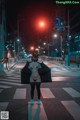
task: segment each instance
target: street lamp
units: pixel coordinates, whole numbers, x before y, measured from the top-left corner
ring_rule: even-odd
[[[21,39],[17,39],[18,43],[20,40]]]
[[[60,42],[61,54],[61,58],[62,56],[62,36],[60,34]],[[54,34],[53,37],[56,38],[59,36],[56,34]]]
[[[41,32],[48,30],[49,26],[49,22],[48,22],[47,18],[41,17],[37,19],[36,18],[35,25],[36,30],[39,30]]]
[[[59,36],[56,34],[54,34],[53,37],[56,38]]]
[[[32,51],[34,51],[34,46],[31,46],[30,49]]]
[[[39,49],[42,47],[38,46]]]
[[[15,43],[15,39],[14,41],[14,60],[15,58],[16,54]]]
[[[44,42],[43,45],[46,45],[48,43]]]
[[[20,39],[19,38],[17,39],[18,45],[18,51],[17,55],[19,56],[19,45]]]
[[[44,21],[40,21],[39,25],[41,28],[45,27],[45,22]]]

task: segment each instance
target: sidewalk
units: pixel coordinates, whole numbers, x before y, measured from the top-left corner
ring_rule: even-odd
[[[80,71],[80,67],[79,66],[78,68],[76,63],[70,63],[70,66],[65,65],[64,61],[63,63],[60,61],[50,61],[50,63],[51,63],[62,66],[63,67],[64,67],[69,70],[76,71]]]
[[[63,64],[63,66],[67,68],[68,69],[75,70],[79,70],[80,72],[80,67],[76,67],[78,66],[75,64],[70,63],[70,66],[67,66]]]
[[[6,71],[4,70],[5,71],[0,71],[0,77],[3,76],[7,75],[6,74]]]
[[[11,72],[10,71],[6,69],[6,65],[4,63],[4,70],[2,72],[0,69],[0,77],[3,76],[8,75],[6,74]],[[14,65],[12,64],[11,64],[10,67]]]

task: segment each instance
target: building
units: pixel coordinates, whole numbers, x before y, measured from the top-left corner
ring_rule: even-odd
[[[5,12],[5,0],[0,0],[0,70],[4,70],[4,67],[2,63],[1,62],[2,58],[5,56],[5,48],[6,34],[6,25]]]

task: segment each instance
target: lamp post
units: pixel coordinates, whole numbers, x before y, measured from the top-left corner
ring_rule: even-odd
[[[44,47],[47,43],[45,42],[43,43]]]
[[[67,45],[68,49],[68,58],[67,63],[69,67],[70,65],[70,42],[69,35],[70,37],[70,32],[69,19],[69,4],[68,6],[68,47]]]
[[[67,10],[68,8],[68,25],[64,27],[68,28],[67,29],[67,37],[68,41],[67,48],[67,54],[65,58],[65,65],[71,66],[70,65],[70,29],[69,16],[69,4]]]
[[[14,59],[16,54],[15,45],[15,40],[14,42]]]
[[[18,50],[17,54],[19,57],[19,45],[20,39],[17,39],[18,45]]]
[[[62,57],[62,36],[60,36],[61,46],[61,59]]]
[[[48,57],[50,55],[49,48],[50,44],[48,42],[47,46],[48,44]]]
[[[60,36],[60,46],[61,56],[62,58],[62,41],[63,39],[61,35]],[[59,36],[56,34],[54,34],[53,37],[56,38]]]

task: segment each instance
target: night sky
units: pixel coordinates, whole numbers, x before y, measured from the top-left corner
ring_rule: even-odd
[[[10,33],[14,34],[15,33],[16,35],[15,40],[17,37],[17,20],[21,21],[19,23],[19,31],[22,43],[23,43],[25,47],[29,46],[30,45],[35,45],[36,42],[36,45],[39,44],[39,39],[46,40],[46,41],[50,39],[51,36],[54,31],[55,20],[57,8],[57,6],[59,5],[55,4],[54,0],[6,0],[6,12],[7,28],[7,32]],[[37,29],[36,25],[35,25],[37,20],[39,19],[37,18],[44,18],[47,22],[48,27],[45,30]],[[70,19],[78,12],[79,14],[80,10],[78,6],[77,8],[77,5],[70,5]],[[70,22],[71,26],[73,26],[72,22],[73,23],[77,21],[72,21]],[[66,7],[68,5],[62,5],[62,6]],[[80,17],[77,17],[75,20],[79,19]],[[63,14],[63,12],[62,12],[59,14]],[[61,7],[63,11],[63,7]],[[72,33],[74,31],[73,29]],[[67,13],[66,16],[67,18]],[[61,6],[60,4],[59,6]],[[23,19],[25,20],[22,20]],[[76,32],[76,29],[75,30]]]
[[[19,29],[21,40],[25,45],[32,43],[32,44],[37,43],[38,43],[38,39],[43,39],[41,38],[45,39],[46,37],[49,38],[53,29],[54,24],[55,10],[55,5],[53,1],[54,0],[39,0],[41,1],[37,0],[38,1],[34,0],[35,1],[28,0],[30,1],[26,0],[21,0],[23,1],[15,0],[7,0],[6,5],[6,12],[7,26],[7,30],[8,32],[17,33],[17,20],[18,18],[20,22],[19,23]],[[49,25],[47,29],[43,31],[36,29],[36,26],[35,25],[38,18],[41,18],[46,19],[46,20],[48,24]],[[24,19],[26,20],[21,20]]]

